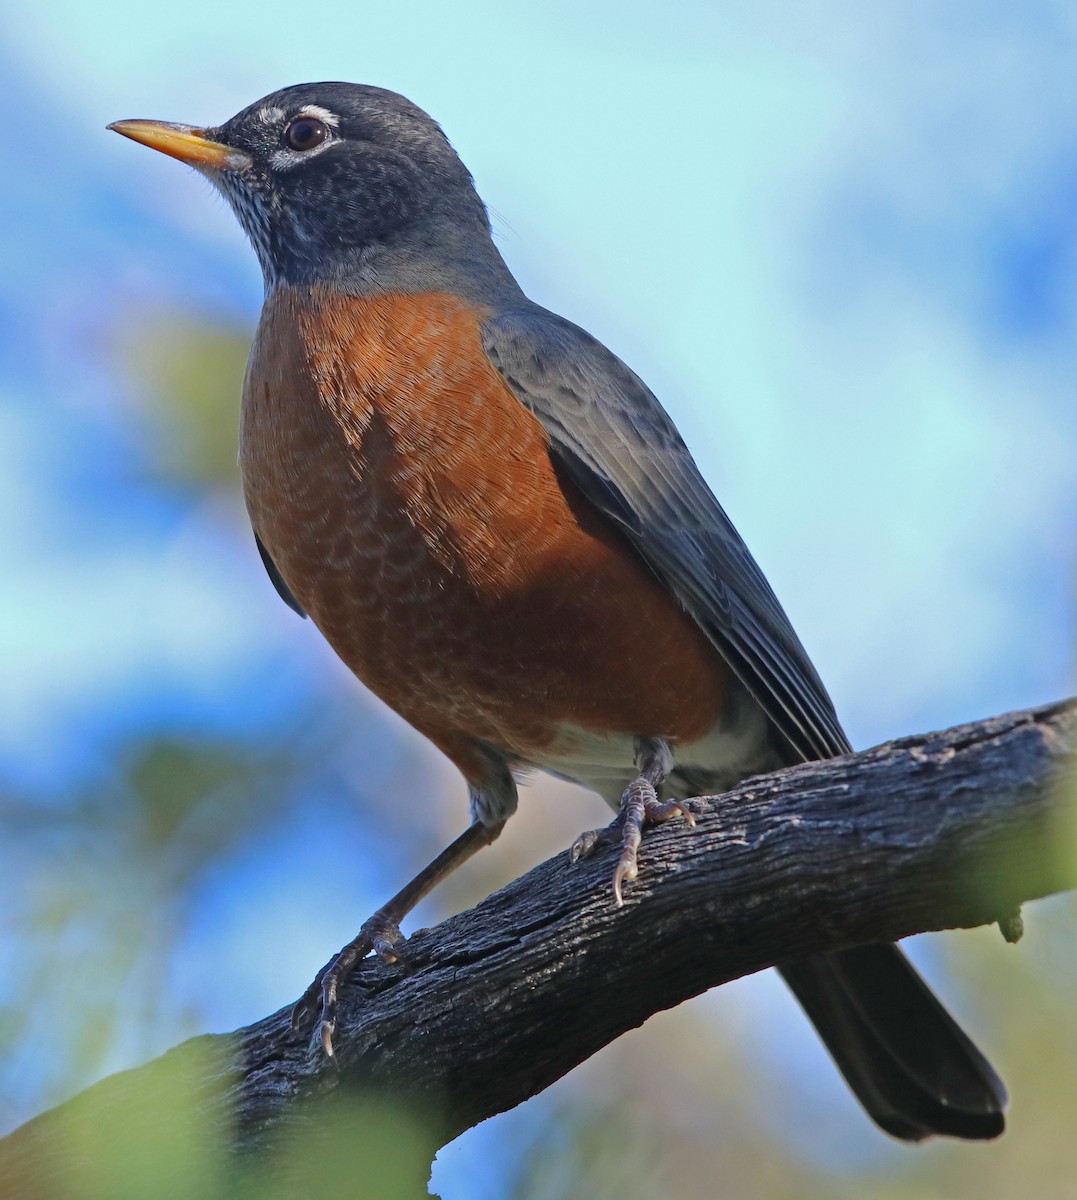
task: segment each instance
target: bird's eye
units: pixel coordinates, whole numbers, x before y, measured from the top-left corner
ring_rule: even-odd
[[[284,131],[283,140],[285,145],[290,149],[301,152],[310,150],[324,142],[330,135],[330,130],[324,122],[314,117],[299,117],[291,122]]]

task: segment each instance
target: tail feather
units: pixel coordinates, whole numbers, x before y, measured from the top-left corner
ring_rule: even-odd
[[[971,1139],[991,1139],[1004,1132],[1005,1087],[989,1063],[941,1004],[896,945],[869,945],[784,965],[780,970],[850,1086],[876,1124],[897,1138],[915,1142],[935,1134]]]

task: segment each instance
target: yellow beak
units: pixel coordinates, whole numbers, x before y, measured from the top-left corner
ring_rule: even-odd
[[[107,128],[133,140],[198,168],[210,168],[227,171],[239,170],[251,165],[251,157],[244,152],[207,138],[203,130],[193,126],[153,120],[125,120],[112,123]]]

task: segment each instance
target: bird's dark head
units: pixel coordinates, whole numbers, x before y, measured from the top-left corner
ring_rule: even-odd
[[[464,262],[499,257],[490,242],[488,219],[467,171],[436,122],[403,96],[372,86],[330,82],[292,86],[270,94],[217,127],[197,127],[154,121],[119,121],[109,128],[191,164],[205,174],[228,200],[256,250],[269,288],[275,284],[354,279],[365,272],[380,276],[436,269],[439,261]]]

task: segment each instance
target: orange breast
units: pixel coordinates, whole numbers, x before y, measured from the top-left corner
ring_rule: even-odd
[[[522,406],[485,356],[480,337],[482,314],[449,294],[361,298],[281,288],[267,300],[245,383],[240,454],[251,521],[292,591],[348,666],[362,681],[469,772],[472,740],[477,738],[538,762],[569,728],[693,741],[711,728],[721,709],[726,671],[712,647],[623,539],[555,469],[541,424]]]

